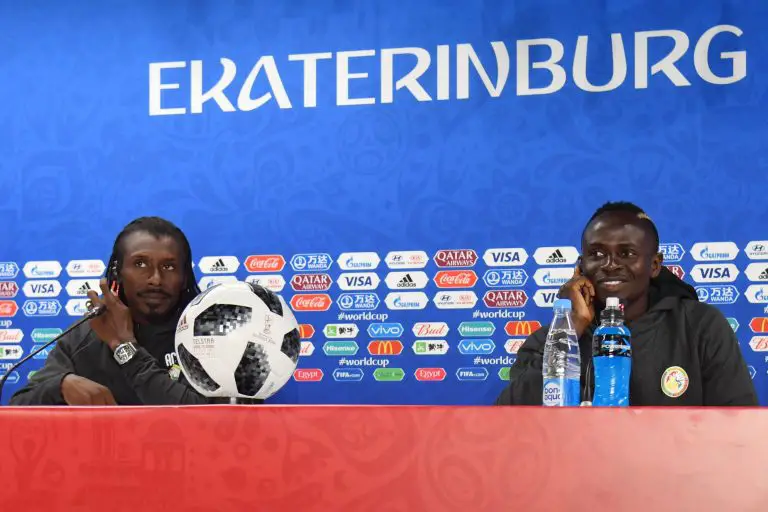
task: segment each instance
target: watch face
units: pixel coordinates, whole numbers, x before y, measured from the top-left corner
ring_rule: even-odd
[[[117,361],[122,364],[126,362],[131,359],[136,352],[135,348],[130,344],[122,344],[116,348],[114,355]]]

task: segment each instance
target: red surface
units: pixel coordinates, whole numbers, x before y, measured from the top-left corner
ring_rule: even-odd
[[[141,510],[209,511],[238,510],[334,511],[627,510],[765,510],[768,503],[768,411],[757,409],[636,409],[622,410],[477,407],[335,407],[206,406],[180,408],[38,409],[4,408],[0,413],[0,497],[5,511],[78,510],[132,511]]]

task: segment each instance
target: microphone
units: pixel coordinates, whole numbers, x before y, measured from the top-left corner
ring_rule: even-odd
[[[44,350],[56,342],[61,338],[68,334],[84,323],[106,312],[106,305],[102,304],[101,305],[88,309],[84,316],[63,332],[37,349],[33,351],[10,367],[0,379],[0,403],[2,400],[2,394],[3,388],[7,379],[10,374],[36,355]]]

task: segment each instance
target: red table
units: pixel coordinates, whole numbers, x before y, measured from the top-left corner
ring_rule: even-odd
[[[65,510],[116,511],[162,510],[167,512],[239,510],[334,511],[627,510],[702,510],[765,511],[768,504],[768,411],[757,409],[565,409],[478,407],[203,406],[176,408],[5,408],[0,411],[1,448],[0,485],[3,510],[22,512]]]

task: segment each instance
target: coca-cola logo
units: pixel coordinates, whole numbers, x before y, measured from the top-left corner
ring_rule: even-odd
[[[15,301],[0,301],[0,316],[9,317],[15,316],[18,310],[18,306]]]
[[[290,303],[294,311],[327,311],[330,307],[332,301],[329,295],[325,294],[302,294],[298,295],[294,295],[291,299]]]
[[[471,288],[478,282],[478,275],[472,270],[444,270],[438,272],[434,277],[434,281],[439,288]]]
[[[471,249],[458,249],[454,250],[439,250],[434,257],[435,262],[438,267],[473,267],[477,261],[478,257],[477,253]]]
[[[524,306],[528,299],[528,297],[524,290],[489,290],[484,295],[483,300],[486,306],[490,308],[519,308]]]
[[[419,322],[414,325],[412,331],[416,337],[443,337],[448,333],[449,329],[448,325],[443,322]]]
[[[249,255],[245,262],[246,269],[250,272],[277,272],[282,270],[286,262],[282,255]]]
[[[332,278],[327,274],[295,274],[291,280],[291,287],[296,291],[325,291],[330,289],[332,282]]]

